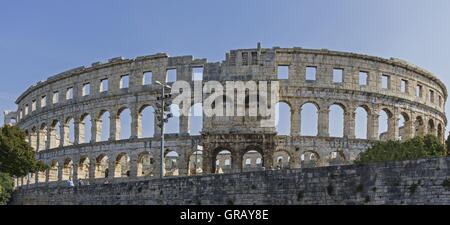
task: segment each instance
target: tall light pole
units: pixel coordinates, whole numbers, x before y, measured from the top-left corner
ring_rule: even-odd
[[[170,90],[172,88],[171,87],[158,81],[155,81],[155,83],[162,87],[162,93],[161,97],[158,97],[157,100],[161,100],[159,109],[156,110],[159,115],[158,117],[157,115],[158,121],[157,121],[159,128],[160,126],[161,134],[161,143],[160,156],[161,154],[160,163],[160,178],[163,179],[164,175],[164,151],[165,153],[164,146],[165,139],[164,136],[164,129],[165,125],[168,121],[168,119],[172,117],[172,114],[170,113],[170,109],[166,108],[166,99],[170,100],[171,96],[171,94],[165,94],[166,88]],[[166,111],[167,113],[167,118],[166,115]]]

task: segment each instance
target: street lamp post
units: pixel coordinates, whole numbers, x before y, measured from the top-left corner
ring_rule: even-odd
[[[166,99],[170,99],[171,98],[171,94],[166,95],[165,92],[167,87],[170,91],[171,87],[162,83],[158,81],[154,82],[162,87],[162,96],[157,99],[161,101],[159,109],[156,112],[160,114],[157,123],[161,130],[161,146],[160,153],[161,157],[160,162],[160,178],[163,179],[164,175],[164,151],[165,153],[164,146],[165,139],[164,136],[164,126],[168,121],[168,119],[172,117],[172,113],[171,115],[170,110],[166,110]],[[166,119],[166,112],[168,113]]]

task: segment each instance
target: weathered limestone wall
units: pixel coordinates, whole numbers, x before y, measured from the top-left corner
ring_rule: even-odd
[[[104,178],[115,184],[116,179],[128,178],[131,183],[137,179],[163,176],[191,176],[199,169],[203,175],[220,172],[217,164],[225,151],[228,155],[222,163],[229,162],[225,172],[245,172],[246,168],[244,156],[250,152],[257,152],[261,162],[257,168],[276,168],[281,165],[294,169],[347,164],[351,164],[361,152],[380,140],[404,140],[428,134],[435,135],[443,143],[447,120],[444,109],[448,95],[447,88],[435,75],[409,63],[396,59],[388,59],[352,53],[298,48],[262,48],[259,44],[257,48],[230,50],[222,62],[209,62],[205,59],[197,59],[192,56],[172,56],[162,53],[130,59],[115,58],[60,73],[32,86],[16,99],[17,111],[5,113],[5,124],[15,124],[26,132],[28,141],[36,152],[36,158],[50,167],[47,171],[38,171],[16,179],[15,186],[25,186],[47,184],[51,186],[67,180],[87,180],[91,183],[102,183]],[[276,126],[266,127],[259,124],[264,116],[205,116],[198,120],[189,115],[171,118],[173,130],[166,129],[165,154],[159,154],[161,128],[154,125],[159,121],[154,111],[161,109],[158,99],[162,88],[155,81],[166,82],[172,86],[174,81],[188,82],[193,87],[200,87],[210,81],[225,83],[229,81],[279,81],[279,104],[286,105],[286,113],[279,122],[290,127],[287,132],[278,132]],[[223,109],[238,105],[245,106],[247,113],[252,109],[258,109],[258,100],[251,102],[250,95],[244,96],[245,88],[241,88],[241,95],[227,96],[224,104],[222,95],[215,99],[214,104]],[[203,100],[206,106],[211,93],[194,93],[196,97],[186,109]],[[305,107],[311,105],[314,118],[308,118]],[[331,132],[334,125],[341,127],[338,134]],[[192,131],[193,124],[200,125],[199,132]],[[161,161],[167,162],[164,171],[160,171]],[[312,122],[310,129],[302,127],[306,122]],[[340,119],[335,119],[334,109],[338,111]],[[357,135],[357,129],[364,131],[365,135]],[[144,130],[153,132],[144,136]],[[260,94],[266,92],[259,87]]]
[[[211,204],[329,204],[450,204],[450,158],[440,158],[415,161],[410,161],[363,166],[355,165],[268,171],[190,177],[172,178],[130,182],[110,184],[95,184],[87,186],[71,188],[63,187],[20,187],[14,194],[12,204],[150,204],[186,204],[191,205],[200,204],[204,205]]]

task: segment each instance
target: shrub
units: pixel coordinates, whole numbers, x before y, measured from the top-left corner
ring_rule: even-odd
[[[444,145],[440,143],[436,136],[430,135],[422,137],[417,137],[403,142],[399,141],[392,141],[380,142],[374,145],[366,151],[361,153],[355,163],[360,164],[383,162],[390,161],[394,161],[413,160],[422,158],[437,157],[442,157],[447,155],[447,151]]]
[[[4,205],[8,203],[9,200],[13,191],[13,181],[9,174],[4,173],[0,173],[0,205]]]

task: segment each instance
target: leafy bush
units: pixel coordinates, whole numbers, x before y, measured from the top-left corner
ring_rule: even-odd
[[[427,135],[422,137],[417,137],[403,142],[399,141],[392,141],[380,142],[376,144],[364,152],[361,153],[355,163],[359,164],[372,163],[391,161],[413,160],[422,158],[437,157],[442,157],[447,155],[447,151],[445,145],[441,144],[435,136],[431,135]]]
[[[8,203],[9,200],[13,191],[13,181],[9,174],[4,173],[0,173],[0,205],[4,205]]]

